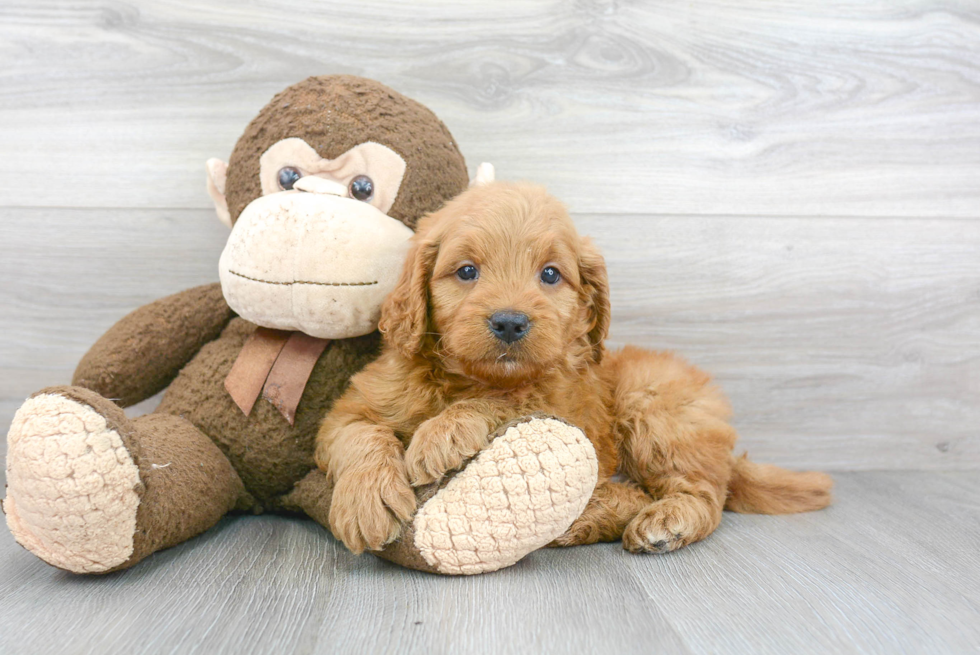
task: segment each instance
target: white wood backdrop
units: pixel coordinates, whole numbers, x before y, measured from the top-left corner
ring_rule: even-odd
[[[259,1],[23,2],[0,3],[0,421],[6,427],[19,401],[43,385],[66,382],[83,351],[122,314],[161,295],[214,279],[225,232],[209,210],[202,164],[211,155],[226,158],[246,123],[276,91],[309,75],[343,72],[373,77],[428,105],[448,124],[471,165],[492,160],[502,178],[538,180],[568,203],[583,231],[595,235],[609,259],[615,314],[611,341],[678,350],[714,373],[733,399],[743,444],[759,460],[830,469],[974,469],[980,466],[980,2],[933,0],[846,2],[513,2],[505,0],[439,3]]]

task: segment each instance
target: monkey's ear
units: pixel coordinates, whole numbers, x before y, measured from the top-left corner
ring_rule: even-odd
[[[495,181],[495,170],[493,165],[487,162],[483,162],[478,167],[474,177],[469,184],[470,187],[481,186],[488,184]]]
[[[232,224],[225,194],[225,190],[228,165],[224,161],[214,158],[212,158],[206,161],[207,177],[207,190],[214,204],[218,219],[230,229]]]

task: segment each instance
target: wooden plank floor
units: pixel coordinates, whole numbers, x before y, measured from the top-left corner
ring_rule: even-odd
[[[865,472],[838,474],[837,505],[820,513],[787,517],[726,515],[720,529],[706,541],[666,556],[634,556],[614,544],[537,552],[511,569],[473,578],[446,578],[406,571],[367,556],[354,557],[313,522],[272,516],[230,518],[202,537],[153,557],[129,571],[104,577],[77,577],[52,569],[18,547],[7,532],[0,533],[0,650],[3,654],[57,652],[105,654],[183,652],[220,653],[617,653],[883,653],[969,653],[980,648],[980,475],[963,472]]]

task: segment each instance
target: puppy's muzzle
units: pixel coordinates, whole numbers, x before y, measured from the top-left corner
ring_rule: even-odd
[[[524,338],[530,326],[530,321],[528,316],[524,313],[511,311],[497,311],[488,320],[489,328],[492,333],[499,339],[505,343],[510,344]]]

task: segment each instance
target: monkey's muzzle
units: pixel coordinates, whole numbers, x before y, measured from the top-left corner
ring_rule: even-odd
[[[382,301],[397,283],[413,232],[409,228],[367,203],[329,193],[287,191],[260,197],[248,205],[239,217],[219,261],[219,275],[224,296],[230,307],[242,317],[263,327],[300,331],[319,338],[340,339],[368,334],[377,328]]]

